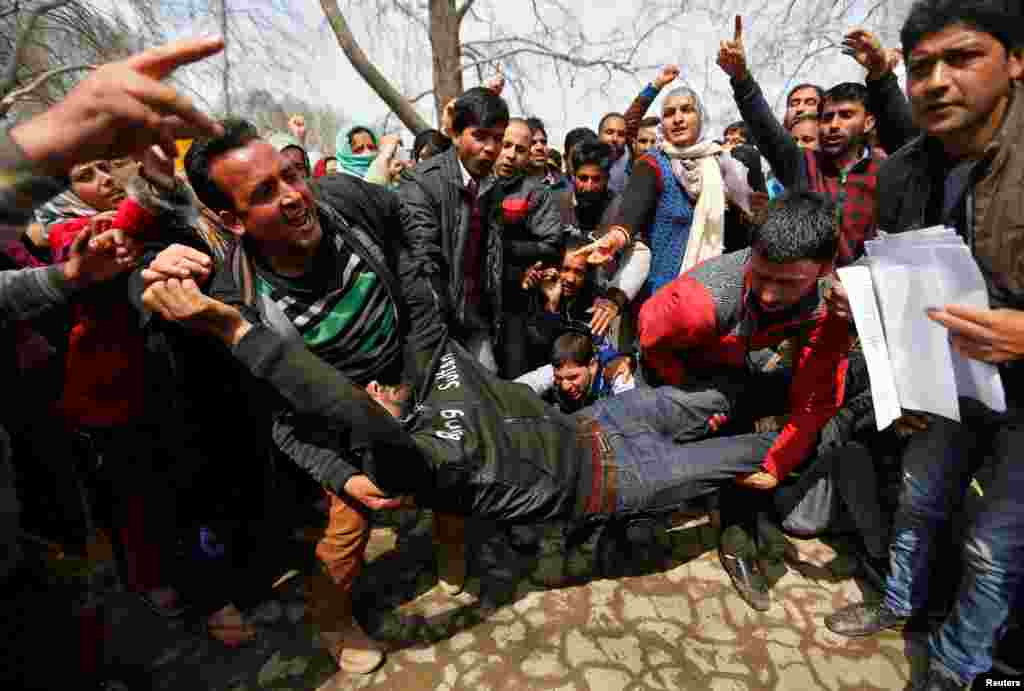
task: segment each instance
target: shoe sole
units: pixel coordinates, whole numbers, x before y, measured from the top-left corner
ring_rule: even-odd
[[[725,565],[724,557],[719,553],[719,562],[723,569],[729,577],[734,589],[744,602],[754,610],[761,612],[769,611],[771,607],[770,593],[768,596],[768,600],[762,607],[754,603],[744,595],[745,590],[741,586],[731,572]]]
[[[825,621],[826,628],[832,633],[849,638],[866,638],[878,635],[890,631],[896,633],[904,632],[906,622],[887,627],[884,627],[870,631],[851,633],[841,632],[834,629]]]

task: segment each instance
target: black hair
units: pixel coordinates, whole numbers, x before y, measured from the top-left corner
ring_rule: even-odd
[[[562,157],[561,153],[557,150],[553,148],[548,148],[547,152],[549,160],[554,164],[561,170],[562,164]]]
[[[595,350],[592,336],[588,333],[570,331],[559,336],[553,343],[551,354],[551,365],[556,369],[570,363],[581,365],[589,365],[595,356]]]
[[[609,112],[604,115],[601,119],[599,123],[598,130],[598,134],[602,131],[607,120],[611,118],[619,118],[625,121],[625,117],[622,113],[616,112]]]
[[[661,124],[661,118],[658,116],[649,116],[645,117],[640,121],[638,129],[642,129],[646,128],[655,127]]]
[[[527,125],[531,131],[531,137],[538,131],[542,131],[546,140],[548,137],[545,126],[542,120],[535,116],[532,116],[525,119]]]
[[[732,123],[727,126],[722,134],[725,136],[732,131],[740,131],[745,139],[750,139],[750,135],[749,130],[745,122],[741,120]]]
[[[230,151],[243,147],[260,138],[257,128],[251,123],[241,118],[227,118],[219,122],[225,132],[219,136],[196,139],[188,149],[184,162],[189,182],[199,200],[210,209],[215,212],[234,209],[234,204],[230,196],[218,187],[211,177],[210,168],[213,159]]]
[[[466,91],[455,101],[452,129],[455,134],[460,134],[468,127],[492,128],[505,123],[509,120],[509,112],[506,102],[489,89],[482,87],[475,87]]]
[[[591,129],[586,127],[579,127],[571,130],[566,134],[563,149],[567,155],[571,155],[571,149],[581,141],[588,139],[598,140],[598,134]]]
[[[562,245],[562,257],[559,263],[564,260],[565,256],[574,252],[594,242],[588,237],[582,236],[566,235]],[[588,272],[590,268],[588,265]]]
[[[350,148],[354,143],[355,136],[361,133],[364,133],[368,135],[372,141],[376,142],[377,140],[376,135],[371,130],[366,127],[360,126],[355,126],[346,134]]]
[[[835,103],[852,102],[861,104],[868,111],[869,95],[867,88],[864,84],[852,82],[844,82],[832,87],[826,92],[822,101],[822,107],[826,103]]]
[[[428,147],[432,151],[431,156],[445,151],[452,146],[451,140],[439,131],[435,129],[429,129],[420,132],[414,138],[412,150],[412,157],[414,162],[419,161],[421,152]]]
[[[766,184],[761,163],[761,155],[755,146],[748,142],[734,147],[730,153],[733,158],[741,162],[747,169],[747,182],[753,191],[762,192],[766,192]]]
[[[585,165],[592,164],[597,165],[606,173],[611,169],[613,152],[609,144],[595,140],[588,139],[581,142],[573,148],[572,155],[572,166],[574,171]]]
[[[960,24],[991,35],[999,41],[1007,52],[1024,46],[1024,14],[1020,0],[917,0],[911,8],[900,33],[900,38],[905,56],[909,56],[920,41],[927,35],[937,33],[950,26]]]
[[[771,204],[764,223],[753,228],[751,246],[768,260],[777,263],[785,263],[803,260],[810,260],[822,262],[831,260],[835,257],[838,247],[838,218],[834,203],[822,194],[801,190],[794,190],[786,192]]]

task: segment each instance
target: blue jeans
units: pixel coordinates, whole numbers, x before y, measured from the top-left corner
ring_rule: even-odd
[[[715,491],[738,475],[749,473],[757,469],[777,436],[773,433],[753,434],[705,439],[711,432],[707,423],[709,415],[729,412],[730,406],[722,394],[713,390],[684,391],[673,387],[649,388],[645,387],[626,392],[601,401],[582,412],[597,420],[614,452],[613,464],[616,484],[616,513],[668,511],[682,507],[694,499]]]
[[[1002,635],[1024,581],[1024,418],[1019,410],[998,416],[972,400],[961,399],[962,424],[932,416],[928,430],[913,435],[903,456],[903,481],[890,552],[891,572],[887,582],[885,603],[892,611],[905,616],[921,610],[928,596],[928,581],[938,530],[961,504],[969,483],[983,458],[991,458],[991,479],[984,483],[977,513],[971,514],[963,550],[964,574],[952,612],[929,640],[930,656],[966,683],[991,668],[993,649]]]

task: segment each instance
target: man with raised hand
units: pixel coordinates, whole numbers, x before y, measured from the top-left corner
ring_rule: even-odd
[[[787,189],[801,188],[825,194],[839,205],[842,238],[839,265],[847,264],[862,254],[864,241],[875,235],[875,194],[880,157],[868,146],[867,135],[878,125],[884,149],[894,151],[908,141],[915,131],[910,120],[909,109],[893,72],[892,54],[885,51],[872,35],[863,31],[851,32],[844,42],[849,54],[868,69],[867,86],[851,83],[837,85],[825,93],[820,110],[820,151],[802,150],[774,116],[759,86],[747,68],[742,19],[736,16],[734,40],[722,42],[717,62],[730,77],[736,104],[760,151],[770,163],[777,179]]]
[[[928,428],[912,436],[902,458],[903,481],[889,556],[891,567],[882,602],[850,605],[826,618],[828,629],[846,636],[867,636],[904,625],[910,617],[924,613],[942,524],[958,513],[975,472],[983,495],[968,512],[961,585],[951,612],[927,640],[930,662],[927,680],[915,688],[936,691],[968,688],[976,676],[992,668],[993,653],[1024,593],[1024,363],[1024,147],[1018,141],[1024,126],[1024,20],[1020,4],[991,0],[921,0],[913,6],[900,34],[908,67],[908,91],[915,121],[925,133],[886,161],[879,174],[879,225],[891,233],[939,224],[955,227],[969,246],[987,281],[991,310],[957,305],[936,306],[928,316],[949,330],[953,346],[963,357],[999,365],[1007,398],[1008,412],[998,414],[972,399],[961,398],[961,422],[927,415]]]

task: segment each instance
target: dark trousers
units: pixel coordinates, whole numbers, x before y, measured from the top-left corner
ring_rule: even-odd
[[[984,459],[988,459],[985,481],[980,484],[982,494],[969,518],[963,549],[963,578],[952,612],[929,640],[930,655],[966,683],[991,667],[993,649],[1005,630],[1011,612],[1019,602],[1024,581],[1024,411],[1011,409],[1008,414],[995,414],[974,400],[961,399],[962,423],[930,415],[930,428],[911,437],[903,457],[903,482],[890,551],[891,572],[886,585],[886,605],[901,615],[919,611],[926,603],[934,553],[942,534],[940,528],[961,508],[966,491]]]

